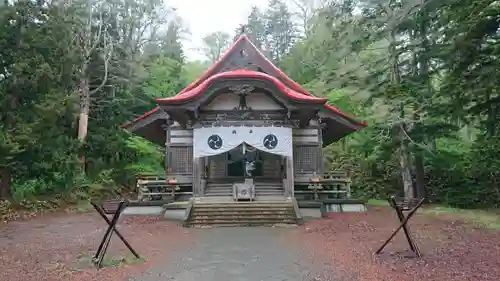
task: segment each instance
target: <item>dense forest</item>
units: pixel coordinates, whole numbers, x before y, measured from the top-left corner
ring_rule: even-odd
[[[348,169],[353,179],[353,189],[359,197],[372,198],[398,193],[408,196],[427,196],[431,202],[462,207],[499,207],[500,203],[500,101],[500,43],[500,2],[489,0],[271,0],[265,9],[253,8],[246,23],[236,28],[233,35],[217,30],[203,38],[204,45],[199,51],[206,55],[207,61],[187,61],[180,42],[190,34],[168,3],[161,0],[107,0],[37,1],[2,1],[0,9],[0,197],[14,203],[28,199],[73,196],[85,198],[100,195],[121,186],[131,186],[135,174],[141,172],[163,172],[162,149],[124,131],[120,126],[154,107],[154,98],[174,95],[207,69],[241,33],[246,33],[262,52],[292,78],[316,95],[327,97],[330,103],[369,123],[369,127],[325,149],[325,165],[330,169]]]

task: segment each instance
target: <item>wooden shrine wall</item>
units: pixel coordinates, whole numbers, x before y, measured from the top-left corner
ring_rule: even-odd
[[[208,167],[209,171],[208,176],[209,179],[224,179],[226,176],[227,170],[226,157],[227,157],[225,153],[217,155],[208,158]]]
[[[293,129],[293,144],[294,178],[295,182],[308,182],[313,175],[321,176],[323,171],[322,162],[322,148],[321,131],[319,127],[313,125],[308,128],[300,129]]]
[[[184,129],[175,123],[167,130],[167,135],[165,165],[168,170],[168,174],[176,178],[179,182],[188,183],[192,182],[193,178],[193,133],[192,129]]]
[[[309,178],[314,176],[315,172],[318,176],[322,174],[322,153],[321,130],[316,127],[301,129],[293,129],[293,156],[295,181],[309,181]],[[174,125],[167,131],[167,150],[166,165],[169,169],[170,174],[183,181],[190,182],[192,177],[193,169],[193,133],[192,129],[184,129]],[[208,177],[220,179],[227,176],[227,164],[226,153],[208,158]],[[266,155],[264,158],[263,169],[265,177],[275,177],[280,175],[280,167],[281,163],[279,157]]]

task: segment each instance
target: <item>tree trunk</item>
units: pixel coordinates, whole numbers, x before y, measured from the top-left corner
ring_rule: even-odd
[[[427,197],[427,190],[425,184],[425,178],[424,161],[423,152],[419,151],[415,153],[414,161],[416,178],[416,187],[414,197],[419,198]]]
[[[82,143],[84,143],[87,136],[88,128],[88,120],[90,108],[90,98],[89,79],[86,77],[82,77],[80,80],[80,110],[79,117],[78,136],[78,140]]]
[[[7,199],[12,197],[12,172],[10,168],[8,167],[2,167],[4,168],[0,168],[0,199]]]
[[[89,80],[87,76],[83,76],[80,80],[80,108],[78,130],[78,139],[82,147],[85,143],[87,137],[88,129],[88,123],[90,107],[90,97]],[[84,154],[82,149],[80,157],[83,172],[85,170],[85,162],[86,162]]]
[[[410,166],[410,159],[408,147],[408,142],[405,137],[403,132],[400,132],[402,136],[400,151],[400,161],[401,173],[404,190],[404,198],[414,198],[414,193],[412,180]],[[405,129],[400,129],[402,131]]]
[[[413,198],[413,186],[411,174],[410,163],[410,157],[408,145],[408,140],[406,131],[407,127],[405,119],[405,108],[404,101],[401,101],[399,107],[400,119],[402,123],[399,127],[400,155],[400,164],[402,181],[403,185],[404,195],[405,198]],[[401,83],[399,67],[399,60],[398,53],[396,49],[396,29],[394,26],[390,33],[389,42],[389,53],[391,60],[391,81],[392,85],[399,87]],[[392,14],[392,11],[388,10],[388,14]]]
[[[404,122],[400,127],[400,134],[399,132],[400,139],[400,163],[401,173],[404,190],[404,198],[414,198],[414,191],[412,178],[411,173],[410,155],[408,145],[409,140],[407,139],[406,125]],[[402,102],[400,110],[400,114],[401,120],[405,120],[405,108]]]

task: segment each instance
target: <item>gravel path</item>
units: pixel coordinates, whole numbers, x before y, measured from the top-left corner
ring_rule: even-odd
[[[98,214],[92,212],[83,214],[51,214],[26,221],[12,222],[6,225],[0,225],[0,281],[88,281],[92,280],[105,281],[122,281],[149,269],[155,261],[167,259],[171,254],[169,249],[181,246],[190,240],[189,234],[177,223],[166,221],[162,218],[139,216],[121,218],[118,227],[124,236],[146,261],[133,264],[127,264],[116,267],[108,267],[98,271],[91,265],[90,260],[103,236],[107,226]],[[106,259],[132,256],[119,239],[114,235],[106,255]]]
[[[146,262],[120,264],[116,267],[106,267],[98,271],[90,264],[90,260],[106,228],[105,222],[95,213],[65,214],[49,215],[25,221],[13,222],[6,225],[0,225],[0,281],[156,281],[171,280],[188,281],[192,280],[215,281],[261,280],[270,281],[338,281],[334,278],[325,278],[327,272],[335,272],[323,265],[315,266],[306,252],[301,252],[301,241],[297,238],[301,232],[300,227],[296,228],[269,227],[184,229],[177,223],[158,218],[140,216],[124,217],[120,220],[118,228]],[[107,252],[106,258],[119,258],[131,255],[115,235]]]
[[[264,227],[242,228],[229,228],[193,229],[188,230],[194,237],[190,245],[176,249],[175,259],[169,259],[158,263],[142,275],[131,278],[130,281],[154,281],[161,280],[184,281],[200,280],[207,281],[220,281],[224,280],[239,281],[257,281],[261,280],[270,281],[328,280],[333,281],[333,279],[325,279],[314,273],[307,259],[297,249],[297,245],[288,237],[296,231],[288,228],[274,228]]]
[[[417,214],[410,226],[424,256],[422,260],[407,258],[404,250],[409,248],[401,232],[381,256],[373,256],[374,252],[398,224],[393,211],[387,208],[370,208],[370,212],[357,214],[335,214],[325,220],[312,220],[296,228],[224,228],[184,229],[177,223],[154,217],[137,216],[125,217],[119,221],[119,230],[146,261],[123,263],[96,271],[89,261],[106,228],[104,221],[95,213],[75,214],[51,214],[25,221],[13,222],[0,227],[0,281],[178,281],[189,281],[193,280],[214,281],[262,280],[269,281],[409,281],[414,280],[437,281],[463,281],[467,280],[500,281],[500,231],[485,230],[456,219]],[[108,251],[107,258],[118,258],[131,255],[115,236]]]

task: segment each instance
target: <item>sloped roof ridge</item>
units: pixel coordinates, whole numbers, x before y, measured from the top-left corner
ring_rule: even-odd
[[[173,97],[178,96],[199,86],[206,80],[215,74],[215,72],[218,68],[229,56],[236,48],[244,42],[247,42],[273,69],[279,75],[281,79],[285,81],[288,87],[292,90],[303,95],[319,99],[322,99],[315,96],[305,89],[299,84],[286,75],[286,74],[267,58],[251,41],[246,34],[242,34],[224,54],[206,71],[196,80],[191,83],[176,95]],[[362,126],[367,126],[367,123],[358,121],[350,115],[343,112],[335,106],[325,103],[323,107],[328,110],[344,117]],[[132,121],[122,126],[127,126],[144,118],[160,110],[159,106]]]
[[[211,76],[195,87],[187,91],[182,92],[175,96],[166,98],[158,98],[155,100],[159,103],[174,101],[185,101],[200,95],[216,80],[224,78],[241,78],[245,77],[259,79],[264,79],[270,81],[282,91],[285,95],[294,100],[326,103],[327,99],[304,94],[293,89],[284,84],[281,80],[268,74],[246,69],[239,69],[231,71],[221,72]]]

